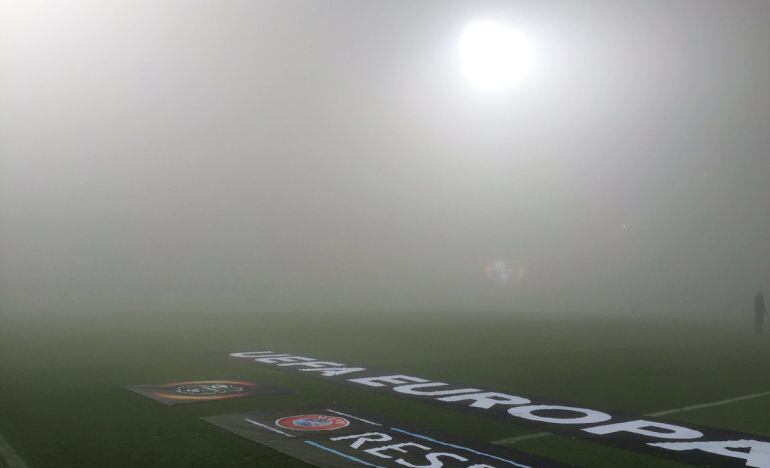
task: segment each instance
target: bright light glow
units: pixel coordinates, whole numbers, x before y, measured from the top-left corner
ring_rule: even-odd
[[[460,55],[463,74],[473,86],[485,91],[498,91],[508,87],[519,81],[528,71],[530,59],[530,48],[522,34],[518,32],[511,27],[501,23],[490,21],[480,21],[469,24],[463,31],[460,41]]]

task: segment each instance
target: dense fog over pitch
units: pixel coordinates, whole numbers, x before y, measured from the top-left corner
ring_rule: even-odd
[[[749,311],[753,294],[770,286],[770,7],[769,1],[546,2],[438,1],[105,1],[44,2],[0,0],[0,306],[6,310],[129,309],[196,306],[213,310],[246,307],[399,309],[633,311]],[[459,39],[465,25],[478,20],[497,20],[523,33],[531,47],[531,65],[526,75],[507,89],[489,93],[473,88],[460,70]]]

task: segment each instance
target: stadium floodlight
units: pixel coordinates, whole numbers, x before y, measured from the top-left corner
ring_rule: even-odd
[[[527,72],[531,61],[530,47],[523,34],[504,23],[486,20],[469,23],[464,29],[460,38],[460,58],[463,76],[476,88],[485,92],[500,91],[518,82]]]

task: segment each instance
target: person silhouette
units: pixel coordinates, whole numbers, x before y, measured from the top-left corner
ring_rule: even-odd
[[[754,313],[755,323],[755,330],[757,334],[761,334],[763,331],[764,318],[766,314],[765,302],[762,291],[761,291],[755,296],[754,301],[755,309]]]

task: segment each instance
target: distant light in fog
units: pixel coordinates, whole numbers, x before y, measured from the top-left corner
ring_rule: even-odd
[[[521,281],[526,274],[527,269],[526,266],[517,262],[513,265],[501,258],[496,258],[489,261],[485,268],[485,274],[488,279],[498,283],[517,283]]]
[[[461,65],[463,74],[475,88],[485,91],[499,91],[516,83],[526,72],[529,66],[530,58],[530,48],[524,36],[519,32],[505,24],[491,21],[480,21],[469,24],[463,31],[460,41],[460,53]]]

